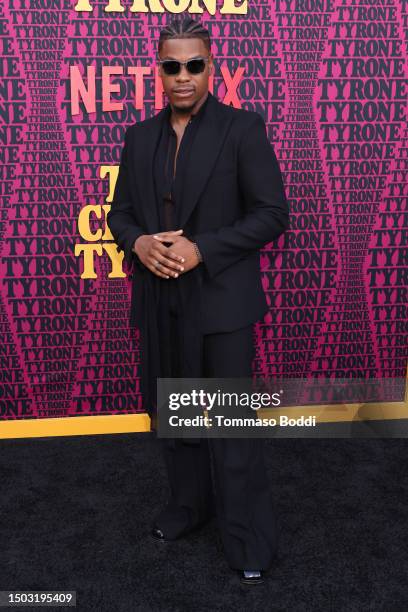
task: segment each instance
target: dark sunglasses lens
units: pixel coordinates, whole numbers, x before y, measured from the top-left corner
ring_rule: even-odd
[[[205,65],[205,61],[202,59],[192,59],[194,60],[190,60],[187,64],[187,67],[188,71],[192,74],[198,74],[204,71]]]
[[[180,70],[180,63],[177,61],[170,60],[162,62],[162,66],[163,69],[166,75],[177,75]]]

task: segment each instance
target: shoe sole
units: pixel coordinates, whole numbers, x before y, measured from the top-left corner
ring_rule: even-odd
[[[245,580],[246,579],[240,579],[241,584],[248,585],[256,585],[264,583],[264,580],[262,579],[252,579],[254,580],[249,579]]]
[[[155,541],[162,542],[169,542],[169,540],[166,540],[166,539],[151,535],[153,536],[151,536]]]

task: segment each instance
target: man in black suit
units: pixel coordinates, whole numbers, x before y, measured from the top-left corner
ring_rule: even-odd
[[[130,323],[140,328],[142,393],[146,408],[156,426],[156,377],[175,377],[252,378],[253,324],[265,315],[268,308],[261,281],[259,250],[284,232],[288,225],[288,206],[278,162],[267,137],[264,121],[258,113],[221,104],[208,90],[208,79],[214,68],[208,31],[191,18],[174,21],[161,31],[158,52],[159,73],[169,104],[155,116],[128,127],[112,204],[107,220],[110,230],[127,261],[134,264]],[[263,580],[263,571],[270,567],[277,551],[277,531],[273,500],[264,461],[264,445],[261,439],[161,439],[171,494],[166,506],[157,516],[151,532],[158,540],[169,541],[183,536],[216,515],[226,558],[231,568],[238,570],[243,583],[256,584]]]

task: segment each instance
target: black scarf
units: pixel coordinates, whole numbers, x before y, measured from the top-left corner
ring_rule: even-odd
[[[203,340],[201,331],[201,294],[203,279],[203,264],[199,264],[196,268],[180,275],[177,279],[161,279],[145,268],[143,281],[137,291],[143,291],[140,332],[141,336],[141,384],[145,410],[150,414],[152,430],[157,431],[157,377],[171,378],[175,375],[171,361],[174,339],[177,341],[178,367],[177,378],[202,378],[202,360]],[[164,119],[162,132],[154,157],[155,192],[160,222],[160,231],[174,229],[175,207],[181,204],[183,177],[187,161],[189,148],[193,146],[193,142],[208,101],[208,97],[185,130],[177,155],[176,178],[173,180],[173,167],[176,139],[170,124],[170,106]],[[170,317],[170,301],[176,304],[176,310],[179,315],[176,319]],[[200,438],[182,438],[185,444],[200,444]],[[174,447],[174,439],[168,439],[168,445]],[[177,330],[170,328],[177,320]],[[173,204],[169,204],[168,196],[170,192]]]
[[[162,279],[156,276],[146,268],[144,272],[144,278],[137,290],[142,292],[143,316],[140,327],[141,341],[141,388],[145,411],[150,414],[152,431],[157,431],[157,377],[170,378],[172,370],[168,357],[174,349],[169,346],[174,336],[169,325],[174,324],[170,319],[169,302],[163,290],[163,283],[172,283],[175,290],[180,316],[176,317],[177,325],[177,350],[179,357],[180,371],[178,377],[183,378],[202,378],[202,363],[203,337],[200,331],[201,327],[200,309],[201,304],[202,272],[201,265],[175,279]],[[197,444],[201,442],[199,438],[192,439],[184,438],[183,441],[188,444]],[[169,439],[169,445],[174,446],[173,440]]]

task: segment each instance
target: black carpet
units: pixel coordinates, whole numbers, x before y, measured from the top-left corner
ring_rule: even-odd
[[[149,534],[150,521],[167,498],[166,479],[158,441],[153,434],[126,434],[0,441],[0,530],[0,590],[77,590],[77,609],[101,611],[147,611],[240,610],[387,612],[408,610],[408,547],[407,510],[408,496],[407,441],[403,439],[278,439],[267,441],[268,466],[273,480],[281,529],[279,558],[263,585],[243,587],[224,559],[215,521],[181,541],[166,545],[152,540]]]

